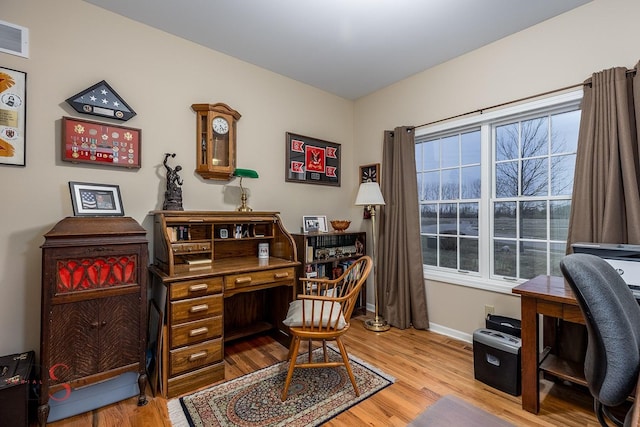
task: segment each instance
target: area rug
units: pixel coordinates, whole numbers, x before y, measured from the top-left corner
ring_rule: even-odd
[[[291,382],[288,399],[282,403],[281,395],[289,364],[288,362],[282,362],[181,398],[168,401],[169,416],[174,427],[245,426],[257,427],[274,426],[318,426],[393,383],[395,379],[354,356],[350,356],[351,365],[360,394],[357,398],[344,367],[328,368],[296,369]],[[330,360],[341,361],[341,357],[337,349],[328,346]],[[322,349],[313,350],[313,357],[322,358]],[[300,354],[299,358],[307,358],[308,354]]]
[[[454,426],[477,427],[515,427],[514,425],[491,414],[453,395],[446,395],[438,400],[417,416],[407,427],[450,427]]]

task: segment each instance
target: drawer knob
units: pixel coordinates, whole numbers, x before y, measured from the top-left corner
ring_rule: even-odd
[[[273,276],[277,279],[280,279],[289,277],[289,273],[287,272],[279,272],[281,273],[277,273]]]
[[[196,361],[196,360],[204,358],[207,356],[207,352],[206,351],[202,351],[200,352],[194,353],[190,355],[188,359],[189,359],[190,362]]]
[[[249,283],[252,281],[252,277],[250,276],[246,277],[240,277],[235,279],[235,284],[244,284]]]
[[[208,304],[200,304],[202,305],[197,305],[190,307],[189,311],[192,313],[202,312],[203,311],[207,311],[209,307],[208,308]]]
[[[208,328],[206,327],[200,327],[202,328],[193,329],[189,332],[189,336],[192,337],[208,333]]]
[[[208,287],[207,283],[202,283],[200,284],[196,284],[189,286],[189,292],[196,292],[203,291],[208,289]]]

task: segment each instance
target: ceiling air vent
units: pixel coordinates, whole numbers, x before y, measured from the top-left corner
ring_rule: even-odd
[[[27,58],[29,57],[28,44],[28,29],[20,26],[3,21],[0,21],[0,52],[3,52]]]

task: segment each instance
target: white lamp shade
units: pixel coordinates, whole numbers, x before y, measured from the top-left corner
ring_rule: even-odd
[[[361,184],[356,198],[355,205],[361,205],[365,206],[370,205],[386,205],[383,197],[378,183],[374,182],[366,182]]]

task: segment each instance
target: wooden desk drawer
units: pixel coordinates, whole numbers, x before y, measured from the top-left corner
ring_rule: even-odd
[[[171,301],[181,299],[197,297],[221,293],[223,288],[223,277],[214,277],[205,279],[179,282],[170,284],[170,297]]]
[[[222,315],[223,309],[223,300],[222,293],[218,295],[215,295],[189,299],[175,302],[171,302],[171,325],[188,321],[196,320],[219,315]]]
[[[200,252],[207,251],[211,251],[211,242],[191,242],[187,243],[172,243],[172,247],[173,251],[177,254],[184,254]]]
[[[173,378],[169,378],[167,382],[168,388],[166,392],[166,397],[169,398],[175,397],[192,391],[202,387],[207,386],[224,379],[225,364],[222,360],[221,362],[201,368],[195,371],[186,373]]]
[[[283,269],[268,270],[264,270],[234,275],[229,275],[225,277],[225,289],[232,289],[253,286],[267,283],[278,282],[285,282],[295,280],[295,268],[281,268]]]
[[[220,337],[219,339],[209,341],[170,351],[170,365],[169,376],[175,375],[223,360],[223,341]]]
[[[172,348],[193,344],[222,336],[223,327],[222,316],[213,317],[180,324],[171,328],[171,339],[170,344]]]

